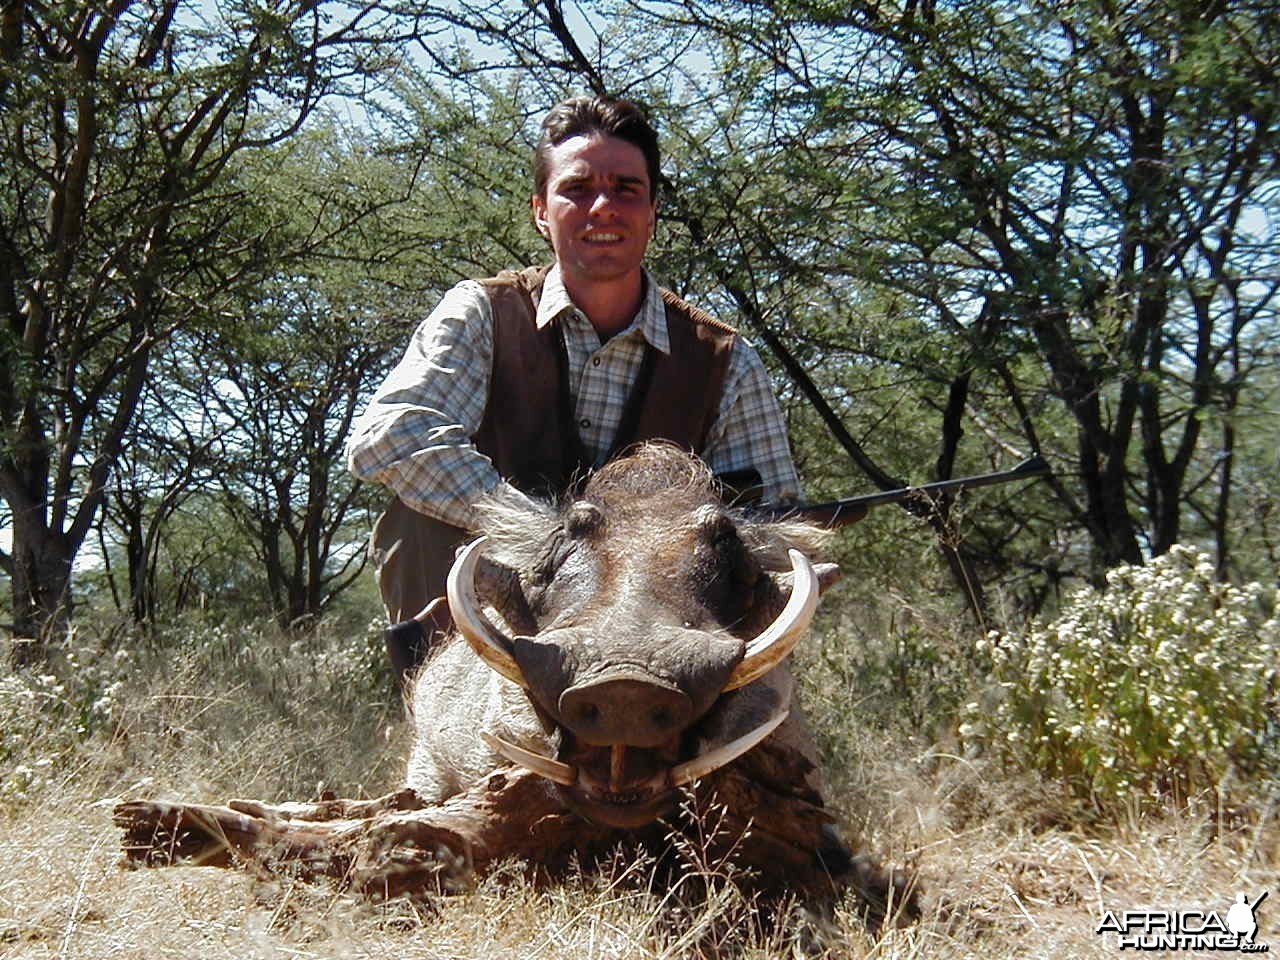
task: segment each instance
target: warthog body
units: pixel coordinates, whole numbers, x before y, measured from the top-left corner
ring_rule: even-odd
[[[722,692],[749,645],[784,609],[795,576],[789,550],[812,554],[823,540],[823,530],[803,524],[753,521],[722,506],[714,482],[700,462],[668,445],[649,445],[595,473],[579,497],[557,508],[498,501],[483,504],[478,588],[517,674],[512,678],[481,667],[471,646],[455,637],[421,669],[412,688],[416,740],[408,771],[408,786],[436,802],[470,788],[506,761],[480,738],[481,731],[561,765],[556,789],[569,807],[597,824],[638,827],[660,815],[674,799],[669,772],[780,720],[770,742],[787,746],[811,763],[793,789],[816,801],[820,788],[815,752],[796,710],[791,673],[782,661],[745,686]],[[819,565],[813,576],[834,580],[834,566]]]

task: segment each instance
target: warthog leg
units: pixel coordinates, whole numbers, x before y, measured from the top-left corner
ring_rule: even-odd
[[[244,867],[268,875],[287,873],[309,879],[328,877],[372,897],[445,890],[462,883],[500,859],[517,858],[551,871],[565,867],[573,856],[600,852],[624,838],[624,831],[595,827],[566,812],[540,777],[516,769],[495,772],[473,789],[436,805],[425,806],[412,791],[402,791],[371,801],[338,800],[272,805],[242,799],[223,806],[141,800],[117,804],[113,821],[123,832],[122,848],[128,861],[152,867],[179,864]]]
[[[710,860],[734,864],[748,888],[827,899],[851,882],[866,897],[873,913],[883,913],[885,899],[912,907],[912,896],[896,878],[880,878],[872,864],[832,855],[831,817],[816,798],[797,792],[806,759],[769,741],[730,766],[719,769],[690,789],[695,800],[651,826],[632,831],[595,825],[568,811],[545,778],[511,766],[494,772],[470,790],[441,802],[426,805],[411,789],[372,800],[322,800],[317,802],[272,804],[240,799],[221,806],[141,800],[117,804],[114,814],[127,860],[147,867],[186,864],[244,868],[263,876],[294,876],[309,880],[328,878],[372,898],[429,894],[457,889],[502,860],[523,860],[536,878],[562,877],[573,863],[589,864],[622,843],[639,844],[663,858],[672,852],[670,836],[699,837]],[[695,818],[714,807],[712,830]]]

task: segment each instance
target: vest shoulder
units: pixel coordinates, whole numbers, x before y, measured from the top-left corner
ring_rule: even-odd
[[[660,288],[662,298],[668,309],[668,314],[674,313],[688,321],[696,327],[704,328],[708,333],[719,334],[726,337],[736,337],[738,332],[735,328],[717,319],[705,311],[690,304],[665,288]]]
[[[487,289],[504,288],[517,288],[525,290],[530,290],[540,287],[551,268],[550,264],[519,269],[504,269],[493,277],[481,278],[476,281]]]

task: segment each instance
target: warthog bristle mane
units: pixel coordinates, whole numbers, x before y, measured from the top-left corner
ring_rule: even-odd
[[[488,536],[490,543],[486,551],[491,558],[517,570],[527,570],[535,565],[545,542],[550,538],[560,523],[559,511],[556,505],[530,498],[511,487],[500,486],[475,504],[472,511],[476,519],[476,532]]]
[[[659,441],[640,444],[587,477],[581,497],[598,506],[608,516],[622,517],[639,515],[656,524],[668,516],[675,522],[684,522],[701,505],[720,502],[715,479],[704,463],[673,444]],[[477,531],[489,537],[488,555],[519,570],[531,569],[537,562],[543,545],[560,523],[563,509],[572,502],[572,497],[556,504],[533,500],[507,487],[500,487],[476,505]],[[823,556],[832,535],[826,528],[803,521],[768,521],[752,515],[749,510],[728,510],[744,543],[765,570],[785,571],[791,568],[787,550],[797,549],[816,560]]]
[[[794,549],[803,553],[813,561],[817,561],[825,557],[828,546],[834,535],[833,531],[810,522],[797,520],[773,521],[762,521],[737,511],[730,512],[736,518],[738,534],[764,570],[783,571],[790,569],[789,550]]]

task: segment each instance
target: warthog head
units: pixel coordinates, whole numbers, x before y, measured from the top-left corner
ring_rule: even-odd
[[[806,525],[755,521],[722,505],[712,478],[697,460],[668,445],[648,445],[594,474],[580,497],[546,513],[492,504],[487,508],[489,533],[461,550],[448,580],[449,601],[458,630],[485,663],[524,689],[547,728],[558,733],[556,757],[544,757],[484,733],[493,750],[557,783],[567,804],[594,821],[620,827],[638,827],[664,812],[678,787],[731,761],[765,738],[786,716],[790,694],[759,698],[749,725],[713,719],[732,692],[769,676],[805,632],[816,607],[821,584],[835,579],[835,566],[807,560],[822,533]],[[499,629],[485,613],[482,597],[501,613],[510,630]]]

